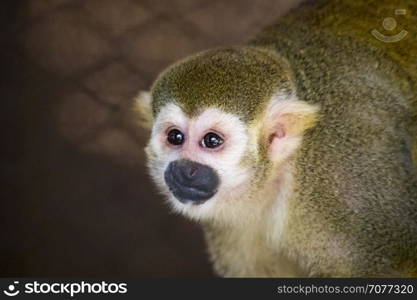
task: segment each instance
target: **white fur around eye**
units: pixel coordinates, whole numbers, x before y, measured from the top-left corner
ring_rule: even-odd
[[[203,151],[199,152],[199,161],[215,168],[219,174],[224,184],[229,187],[233,187],[241,182],[241,175],[242,173],[240,163],[244,154],[247,149],[248,137],[245,124],[235,115],[227,113],[215,108],[209,108],[191,122],[190,127],[192,127],[196,137],[203,138],[204,134],[212,130],[216,131],[222,135],[224,139],[224,143],[222,147],[219,151]]]
[[[146,148],[146,152],[148,157],[148,168],[151,176],[161,191],[165,194],[169,194],[169,191],[165,183],[164,176],[165,171],[170,162],[179,159],[180,153],[167,146],[166,139],[166,129],[170,126],[174,125],[184,131],[187,126],[188,119],[179,106],[172,103],[170,103],[162,107],[153,124],[152,131],[150,139]]]
[[[172,103],[168,103],[168,104],[161,108],[160,112],[154,122],[154,125],[152,131],[152,137],[159,134],[167,128],[168,124],[173,125],[182,129],[183,131],[187,127],[187,123],[188,119],[186,115],[183,112],[180,107]]]

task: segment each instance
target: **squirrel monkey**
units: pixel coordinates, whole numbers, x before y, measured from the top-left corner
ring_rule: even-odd
[[[211,259],[218,275],[235,277],[294,276],[359,277],[417,277],[417,176],[416,172],[417,120],[417,17],[417,2],[413,0],[396,1],[393,5],[390,0],[372,1],[335,0],[329,1],[307,2],[262,32],[246,45],[208,50],[188,57],[167,68],[155,81],[150,92],[141,92],[135,102],[144,125],[151,127],[151,136],[146,149],[150,174],[174,210],[200,222],[203,226]],[[380,25],[384,17],[392,15],[396,8],[406,9],[407,15],[398,16],[398,26],[411,32],[402,40],[392,44],[376,39],[370,32]]]

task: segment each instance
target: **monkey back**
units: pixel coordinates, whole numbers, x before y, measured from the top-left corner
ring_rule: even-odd
[[[305,101],[320,105],[321,119],[315,128],[306,134],[296,160],[296,193],[289,203],[288,228],[286,235],[286,243],[294,256],[303,261],[307,261],[312,275],[362,276],[415,274],[417,270],[417,182],[416,167],[412,160],[412,153],[417,147],[417,17],[417,2],[413,0],[395,1],[360,1],[336,0],[328,1],[308,2],[268,28],[252,41],[251,45],[273,49],[288,60],[295,75],[297,97]],[[397,42],[384,42],[372,35],[372,31],[380,29],[383,19],[392,15],[397,20],[399,29],[407,30],[408,34]],[[406,15],[394,15],[397,9],[405,9]]]

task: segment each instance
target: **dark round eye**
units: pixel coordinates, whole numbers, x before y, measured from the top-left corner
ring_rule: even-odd
[[[216,148],[220,146],[224,142],[222,138],[217,134],[212,132],[208,132],[204,137],[202,141],[202,145],[205,147],[210,148]]]
[[[173,145],[180,145],[184,143],[184,140],[185,138],[183,133],[177,129],[173,129],[169,131],[167,137],[168,142]]]

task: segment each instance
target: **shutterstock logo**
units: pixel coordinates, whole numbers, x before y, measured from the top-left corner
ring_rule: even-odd
[[[3,291],[5,295],[13,297],[14,296],[18,295],[20,292],[16,287],[19,283],[19,281],[14,281],[13,284],[8,285],[8,287],[7,289]]]
[[[5,295],[12,297],[17,295],[20,293],[27,295],[36,294],[44,294],[67,295],[74,297],[79,294],[127,294],[127,283],[109,283],[105,281],[91,283],[83,281],[66,283],[60,282],[40,282],[35,280],[30,282],[25,282],[20,290],[17,287],[20,281],[14,281],[13,284],[9,284],[7,288],[3,291]]]

